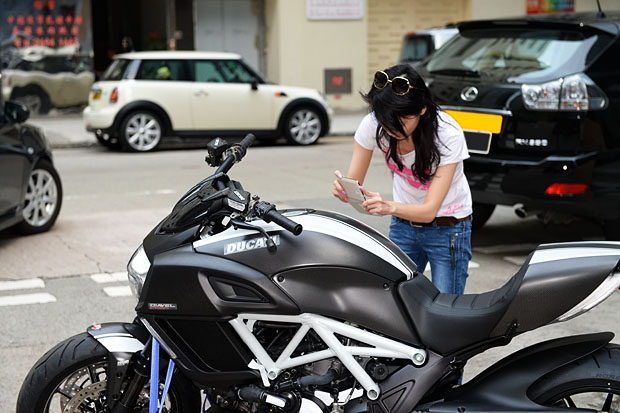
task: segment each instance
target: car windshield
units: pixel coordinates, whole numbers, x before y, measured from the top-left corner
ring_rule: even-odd
[[[474,77],[489,77],[494,80],[512,82],[543,81],[550,77],[558,77],[581,71],[591,62],[612,38],[602,33],[594,33],[536,28],[494,28],[474,29],[462,31],[453,42],[436,52],[426,63],[426,71],[437,74],[460,75]]]
[[[126,69],[129,64],[130,60],[126,59],[115,59],[111,64],[106,71],[103,76],[103,80],[116,81],[121,80]]]

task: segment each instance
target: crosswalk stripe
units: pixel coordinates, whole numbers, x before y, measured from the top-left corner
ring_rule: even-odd
[[[131,290],[129,286],[110,286],[112,287],[107,287],[103,288],[104,293],[109,296],[112,297],[119,297],[130,296],[132,295]]]
[[[56,297],[48,293],[35,293],[33,294],[29,294],[6,296],[0,296],[0,306],[12,306],[19,305],[36,304],[56,302]]]
[[[25,289],[44,288],[45,284],[43,280],[39,278],[34,278],[32,279],[28,279],[13,281],[0,281],[0,291],[18,290]]]
[[[123,272],[107,273],[102,273],[93,274],[89,277],[97,283],[107,283],[123,281],[127,281],[127,272]]]

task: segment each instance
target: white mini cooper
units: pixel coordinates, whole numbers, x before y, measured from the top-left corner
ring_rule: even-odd
[[[117,55],[101,80],[93,84],[89,98],[89,105],[83,112],[87,130],[95,133],[99,142],[105,145],[119,144],[126,150],[144,152],[154,150],[165,136],[189,137],[210,136],[240,136],[252,131],[259,139],[276,138],[283,135],[292,143],[302,145],[312,144],[329,132],[332,111],[322,94],[314,89],[269,84],[247,66],[238,54],[189,51],[162,51],[158,52],[135,52]]]

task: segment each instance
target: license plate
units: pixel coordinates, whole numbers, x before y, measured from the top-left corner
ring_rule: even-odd
[[[95,100],[100,100],[101,98],[102,93],[101,90],[97,90],[93,91],[92,99]]]
[[[499,134],[501,130],[503,118],[502,115],[459,111],[451,110],[444,111],[454,118],[464,130],[487,132],[494,134]]]

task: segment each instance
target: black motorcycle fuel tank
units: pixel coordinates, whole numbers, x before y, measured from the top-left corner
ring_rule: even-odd
[[[419,343],[418,336],[401,306],[394,286],[416,274],[416,266],[405,254],[383,235],[360,222],[345,216],[329,212],[301,210],[290,210],[283,214],[305,228],[299,236],[295,236],[276,225],[257,220],[251,223],[263,228],[272,238],[276,244],[276,251],[268,250],[264,237],[258,231],[229,229],[219,234],[193,243],[196,252],[225,258],[264,274],[292,300],[302,313],[314,313],[346,320],[413,344]],[[234,299],[235,284],[227,285],[226,279],[214,282],[210,278],[211,286],[222,295],[227,288],[231,295],[228,300]],[[237,287],[246,288],[250,285],[235,277],[232,281],[242,283]],[[249,312],[241,309],[237,312]]]

